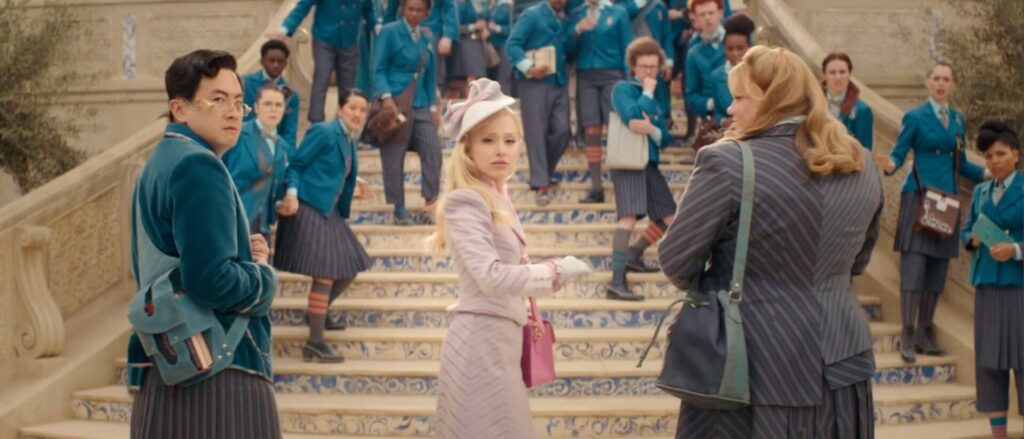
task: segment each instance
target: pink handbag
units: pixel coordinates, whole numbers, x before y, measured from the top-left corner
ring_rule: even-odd
[[[521,360],[521,366],[524,382],[527,388],[531,388],[554,381],[555,375],[553,352],[553,347],[555,336],[550,322],[541,318],[535,297],[529,297],[530,311],[527,321],[523,328],[523,348]]]

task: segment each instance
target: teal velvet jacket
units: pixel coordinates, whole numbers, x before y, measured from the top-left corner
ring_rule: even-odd
[[[325,216],[329,216],[333,209],[337,209],[343,218],[349,218],[351,204],[357,183],[356,178],[358,174],[358,157],[354,143],[346,134],[339,118],[312,125],[307,131],[300,148],[288,165],[287,176],[289,191],[296,190],[298,198]],[[346,162],[351,162],[351,169],[346,178],[345,174]]]
[[[917,167],[923,185],[951,193],[957,192],[954,176],[954,156],[959,140],[966,149],[963,115],[957,110],[950,108],[950,123],[948,128],[944,127],[936,115],[930,103],[926,101],[923,105],[907,112],[904,116],[901,130],[890,156],[897,169],[903,166],[909,152],[914,151],[914,162]],[[984,172],[981,167],[968,161],[965,150],[962,148],[960,159],[960,175],[979,183],[983,178]],[[913,173],[909,173],[901,193],[917,192],[918,188]]]
[[[612,90],[612,103],[614,111],[618,114],[624,124],[628,126],[629,121],[642,119],[645,112],[660,133],[660,137],[657,142],[653,136],[648,136],[649,156],[649,163],[657,167],[660,161],[660,149],[667,147],[671,141],[671,134],[667,127],[667,122],[664,116],[664,110],[657,100],[643,94],[642,85],[637,79],[631,79],[618,82]]]
[[[1024,246],[1024,175],[1018,171],[1012,182],[1005,190],[998,204],[993,203],[991,194],[994,187],[994,181],[990,180],[976,186],[974,190],[970,209],[961,234],[962,242],[969,246],[971,231],[978,217],[983,214],[1008,233],[1018,246]],[[989,248],[982,243],[979,248],[975,249],[971,264],[970,276],[972,285],[976,286],[983,285],[1005,287],[1009,286],[1024,287],[1024,261],[1012,258],[1004,262],[997,262],[989,253]]]
[[[187,294],[196,301],[213,309],[226,332],[241,310],[249,309],[248,335],[244,337],[235,352],[233,367],[272,381],[271,358],[271,324],[267,316],[276,291],[277,281],[274,269],[270,265],[252,262],[248,222],[227,169],[205,141],[183,124],[169,123],[163,139],[159,142],[142,171],[135,192],[139,201],[138,212],[133,206],[132,215],[139,215],[144,231],[137,230],[133,222],[131,231],[133,271],[137,283],[139,279],[138,255],[135,250],[138,233],[145,233],[162,253],[178,258],[183,286]],[[133,334],[128,345],[128,384],[131,389],[140,388],[151,365],[137,337]]]

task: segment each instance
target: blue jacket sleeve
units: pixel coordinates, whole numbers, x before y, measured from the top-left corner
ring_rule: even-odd
[[[367,26],[372,29],[374,26],[380,22],[380,17],[377,17],[375,9],[373,3],[374,0],[363,0],[363,6],[362,11],[363,17]]]
[[[510,3],[504,3],[497,6],[493,13],[492,13],[490,21],[495,23],[498,27],[496,30],[491,31],[491,36],[506,36],[510,34],[511,30],[510,26],[508,26],[509,17],[511,17],[512,12]],[[505,22],[500,22],[495,17],[501,16]]]
[[[969,210],[961,231],[961,242],[963,246],[968,247],[970,244],[970,240],[971,232],[978,217],[978,212],[980,209],[980,200],[982,196],[981,194],[983,186],[978,184],[974,189],[972,199]]]
[[[387,73],[389,67],[390,59],[389,55],[396,34],[389,28],[381,32],[374,46],[373,67],[373,86],[374,88],[373,99],[379,98],[380,96],[391,92],[392,89],[389,83]]]
[[[896,166],[896,169],[901,168],[904,163],[909,152],[913,147],[916,142],[918,127],[918,121],[912,112],[908,112],[903,116],[902,126],[895,145],[890,154],[890,158]]]
[[[506,51],[510,61],[510,64],[514,67],[525,58],[525,44],[529,36],[533,34],[533,16],[528,14],[523,14],[522,18],[514,24],[509,38],[506,44]]]
[[[664,6],[660,6],[659,9],[664,13],[660,20],[660,44],[665,53],[667,59],[672,61],[674,64],[674,48],[672,30],[670,21],[668,17],[668,8]]]
[[[657,103],[651,98],[642,94],[637,98],[635,96],[634,85],[626,83],[621,83],[614,88],[612,97],[613,107],[625,124],[632,120],[643,119],[645,112],[652,118],[657,114]]]
[[[960,164],[960,175],[970,179],[976,183],[982,182],[984,179],[984,168],[976,164],[969,161],[966,154],[966,150],[967,144],[962,133],[960,136],[961,141]]]
[[[351,206],[356,185],[357,187],[358,165],[358,154],[356,151],[350,158],[352,161],[351,169],[345,180],[344,185],[339,204],[339,212],[342,217],[346,219],[350,219]]]
[[[442,21],[443,26],[442,37],[446,37],[455,42],[459,40],[458,23],[458,15],[455,0],[438,0],[444,8],[443,12]]]
[[[287,110],[278,129],[279,135],[288,142],[291,148],[296,144],[298,125],[298,121],[300,110],[300,98],[297,92],[293,90],[291,95],[288,100],[287,104]],[[291,149],[289,149],[289,154],[291,154]]]
[[[327,143],[324,129],[319,125],[314,125],[308,129],[301,145],[295,154],[289,161],[287,172],[288,189],[293,188],[300,193],[302,192],[301,181],[302,175],[308,166],[313,163],[320,154],[322,150]]]
[[[625,58],[626,58],[627,50],[629,45],[633,39],[631,23],[626,15],[621,15],[617,25],[618,29],[619,39],[618,43],[620,47],[623,60],[624,71],[628,77],[629,68],[628,63]]]
[[[389,1],[385,12],[383,22],[386,24],[395,21],[398,17],[398,8],[400,1]]]
[[[248,241],[238,242],[236,195],[224,166],[216,156],[205,154],[193,154],[180,161],[173,169],[169,193],[174,206],[172,223],[175,246],[179,253],[183,287],[193,299],[219,312],[226,313],[243,311],[262,301],[271,300],[276,289],[276,278],[273,270],[269,265],[250,262],[251,252]]]
[[[873,112],[866,104],[858,110],[854,126],[854,136],[860,141],[862,145],[869,150],[872,150],[873,146]]]
[[[298,27],[308,14],[313,6],[317,3],[317,0],[299,0],[295,6],[285,19],[281,26],[285,27],[287,36],[292,36]]]
[[[701,87],[703,79],[703,74],[696,58],[692,55],[687,57],[685,69],[685,102],[688,110],[702,116],[706,116],[709,97],[701,95]]]
[[[426,84],[427,86],[422,89],[427,90],[431,90],[427,93],[428,101],[428,105],[432,106],[436,104],[437,97],[437,93],[433,92],[434,88],[433,85],[437,83],[436,74],[436,68],[437,56],[435,51],[432,51],[427,55],[424,67],[423,78],[420,85]]]

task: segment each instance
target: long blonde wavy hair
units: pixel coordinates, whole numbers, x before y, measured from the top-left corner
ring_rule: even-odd
[[[470,156],[469,149],[479,133],[486,127],[501,117],[512,117],[517,131],[519,148],[523,148],[523,130],[521,118],[509,108],[505,108],[486,118],[459,139],[445,167],[445,178],[443,190],[435,211],[435,230],[425,241],[427,251],[434,255],[444,255],[449,251],[444,231],[446,226],[444,207],[448,194],[455,190],[464,188],[474,191],[482,197],[495,225],[501,227],[509,227],[512,222],[510,215],[503,209],[492,185],[483,178]]]
[[[762,99],[757,108],[757,114],[751,126],[740,128],[735,126],[726,132],[725,139],[745,141],[789,118],[802,115],[806,116],[796,138],[797,151],[803,156],[810,172],[820,175],[847,175],[864,170],[864,150],[857,140],[850,135],[843,124],[829,113],[827,101],[818,81],[811,70],[801,58],[786,49],[755,46],[746,53],[741,63],[734,67],[729,74],[728,85],[733,96],[757,97]]]

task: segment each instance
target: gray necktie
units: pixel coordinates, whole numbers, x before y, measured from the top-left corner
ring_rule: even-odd
[[[994,204],[998,204],[1003,194],[1005,189],[1003,181],[997,181],[992,195]]]
[[[948,129],[950,124],[948,107],[942,106],[939,111],[939,117],[944,127]]]

